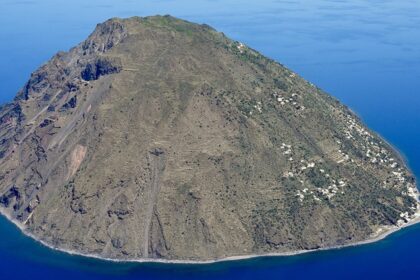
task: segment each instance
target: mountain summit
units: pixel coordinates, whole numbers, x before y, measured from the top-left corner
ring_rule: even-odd
[[[372,239],[411,222],[418,216],[419,203],[414,178],[399,155],[382,139],[364,126],[356,115],[336,100],[283,66],[239,42],[233,41],[209,26],[191,23],[168,16],[142,17],[112,19],[98,25],[88,39],[67,52],[60,52],[35,72],[13,101],[0,108],[0,211],[19,225],[25,232],[51,246],[64,250],[114,259],[153,259],[203,261],[236,256],[285,253],[347,245]]]

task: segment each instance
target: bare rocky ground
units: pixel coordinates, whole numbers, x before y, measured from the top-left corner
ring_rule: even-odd
[[[240,255],[289,252],[350,244],[368,239],[384,226],[402,225],[409,221],[418,209],[417,192],[413,176],[397,153],[383,140],[363,125],[356,115],[336,100],[288,69],[240,43],[227,38],[207,25],[198,25],[167,16],[144,18],[112,19],[98,25],[88,39],[69,51],[59,53],[37,70],[11,103],[0,107],[0,204],[2,211],[39,239],[58,248],[115,259],[160,258],[171,260],[207,260]]]

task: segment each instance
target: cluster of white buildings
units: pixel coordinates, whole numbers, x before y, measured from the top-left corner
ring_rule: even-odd
[[[293,93],[290,97],[288,97],[279,93],[273,93],[273,96],[278,103],[280,103],[281,106],[289,105],[299,110],[303,110],[307,109],[304,107],[306,106],[300,105],[298,100],[299,96],[297,93]]]

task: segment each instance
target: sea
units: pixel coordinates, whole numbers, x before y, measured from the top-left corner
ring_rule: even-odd
[[[280,62],[343,102],[359,115],[367,125],[379,133],[400,151],[415,174],[420,178],[420,0],[201,0],[0,0],[0,104],[9,102],[28,79],[30,74],[60,50],[66,51],[87,37],[98,23],[112,17],[126,17],[170,14],[190,21],[209,24],[230,37],[243,43]],[[155,279],[389,279],[420,279],[420,225],[415,225],[397,232],[378,242],[365,245],[317,252],[287,257],[267,257],[202,265],[141,263],[117,263],[71,255],[49,249],[23,234],[11,223],[0,216],[0,279]]]

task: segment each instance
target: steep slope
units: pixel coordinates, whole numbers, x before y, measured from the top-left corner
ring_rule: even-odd
[[[112,19],[98,26],[88,39],[68,52],[59,53],[34,73],[14,101],[0,108],[0,204],[2,212],[18,222],[29,233],[56,248],[118,259],[162,258],[172,260],[207,260],[240,255],[288,252],[344,245],[368,239],[393,227],[403,225],[416,217],[419,208],[418,195],[413,176],[397,153],[383,140],[364,126],[350,110],[288,69],[240,43],[229,39],[208,26],[189,23],[169,16],[144,18]]]

